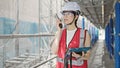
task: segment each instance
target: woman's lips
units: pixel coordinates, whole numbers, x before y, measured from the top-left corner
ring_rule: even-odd
[[[64,19],[64,21],[68,21],[68,19]]]

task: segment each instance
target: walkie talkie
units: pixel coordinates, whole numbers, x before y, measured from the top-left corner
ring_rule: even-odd
[[[59,23],[59,26],[62,30],[63,26],[62,23]]]

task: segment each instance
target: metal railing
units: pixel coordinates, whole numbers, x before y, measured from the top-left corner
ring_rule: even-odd
[[[43,33],[41,34],[12,34],[0,35],[0,39],[7,39],[20,38],[24,38],[31,37],[35,37],[48,36],[54,36],[54,34]]]
[[[47,60],[37,64],[31,67],[32,68],[37,68],[42,65],[46,64],[47,62],[51,61],[57,57],[58,56],[55,56]]]
[[[18,68],[20,68],[21,65],[21,66],[26,68],[26,67],[30,67],[34,65],[36,65],[35,67],[42,65],[54,59],[55,57],[49,58],[49,59],[47,58],[49,60],[45,61],[45,59],[43,59],[41,60],[40,56],[41,54],[39,54],[39,56],[35,56],[33,58],[31,58],[32,61],[28,61],[28,58],[29,60],[31,59],[29,57],[32,56],[30,55],[30,56],[27,56],[27,58],[23,58],[24,57],[20,58],[21,57],[21,55],[17,57],[13,57],[12,59],[9,60],[7,60],[6,59],[4,60],[5,64],[4,65],[6,65],[6,62],[8,65],[9,66],[9,62],[10,64],[14,64],[14,65],[12,65],[13,67],[17,66]],[[42,34],[7,34],[7,35],[0,35],[0,39],[14,39],[14,38],[30,38],[30,37],[41,37],[42,36],[42,37],[53,37],[54,36],[54,34],[42,33]],[[51,55],[48,55],[47,57],[51,56]],[[20,62],[18,62],[18,60],[20,59]],[[4,45],[1,48],[3,48],[4,47]],[[25,59],[21,61],[21,59]],[[38,57],[37,59],[36,57]],[[15,60],[13,60],[14,58]],[[34,59],[33,61],[32,59]],[[36,62],[39,61],[39,62]],[[38,63],[38,64],[35,64]],[[36,61],[36,60],[38,60]],[[32,64],[30,65],[30,64]],[[16,65],[14,66],[14,65]],[[52,43],[52,42],[51,42]],[[51,44],[50,44],[51,45]],[[5,54],[5,53],[4,53]],[[43,57],[44,58],[44,57]],[[13,60],[13,61],[12,60]],[[16,61],[17,60],[17,61]],[[14,63],[15,63],[15,64]],[[22,64],[23,64],[23,65]],[[8,68],[9,68],[9,67]],[[34,68],[34,67],[33,67]]]

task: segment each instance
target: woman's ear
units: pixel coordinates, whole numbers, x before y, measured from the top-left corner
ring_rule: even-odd
[[[77,18],[80,16],[76,15],[75,19],[79,19]]]

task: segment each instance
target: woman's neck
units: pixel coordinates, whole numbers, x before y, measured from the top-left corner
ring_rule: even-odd
[[[72,30],[76,29],[76,26],[73,24],[69,25],[67,25],[67,30]]]

